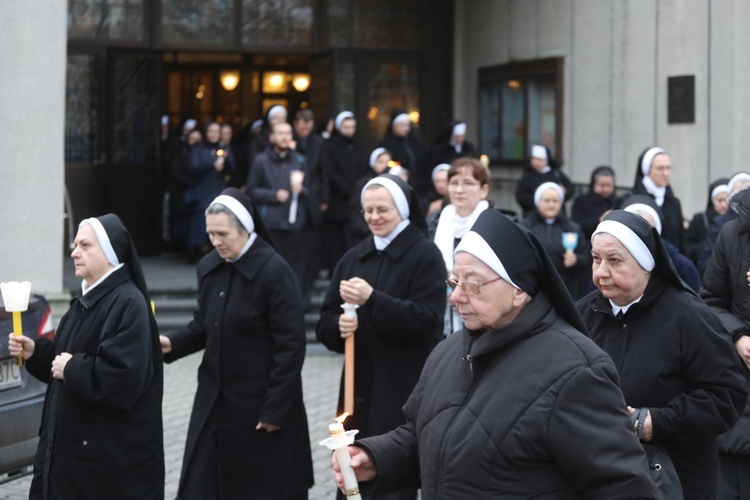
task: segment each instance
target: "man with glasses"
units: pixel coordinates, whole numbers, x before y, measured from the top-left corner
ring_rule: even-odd
[[[404,407],[407,423],[384,435],[365,438],[350,448],[351,462],[364,493],[391,491],[419,483],[424,498],[655,498],[655,492],[644,453],[635,436],[617,380],[617,371],[611,359],[585,335],[586,329],[566,289],[538,239],[494,209],[482,213],[456,249],[453,274],[446,282],[452,290],[451,298],[465,322],[464,329],[448,337],[435,348],[425,364],[419,381]],[[331,461],[338,487],[344,486],[336,458]]]

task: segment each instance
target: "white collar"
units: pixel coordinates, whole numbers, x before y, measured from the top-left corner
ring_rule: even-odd
[[[249,249],[256,239],[258,234],[252,231],[249,236],[248,240],[243,248],[236,258],[232,259],[224,259],[228,262],[235,262],[241,258]]]
[[[611,300],[609,301],[611,305],[613,314],[616,316],[622,311],[623,315],[625,314],[632,305],[639,302],[643,297],[642,295],[632,302],[624,306],[620,306],[616,304]]]
[[[545,174],[551,171],[553,169],[548,165],[546,165],[546,166],[542,168],[543,169],[536,171],[540,174]]]
[[[100,284],[108,277],[113,273],[122,267],[123,267],[124,263],[120,263],[109,270],[100,278],[94,283],[89,287],[85,279],[81,282],[82,295],[85,295],[93,289]]]
[[[650,177],[644,175],[642,182],[648,193],[654,196],[656,202],[658,206],[662,206],[664,202],[666,191],[666,186],[662,187],[657,186]]]
[[[455,240],[463,237],[472,227],[481,213],[485,210],[489,208],[489,203],[485,200],[481,200],[470,214],[465,217],[460,216],[457,211],[455,205],[451,204],[447,205],[443,210],[440,215],[437,227],[435,232],[434,241],[441,253],[447,269],[449,273],[453,271],[454,261]]]
[[[401,221],[394,229],[391,233],[384,237],[373,235],[374,243],[377,250],[382,251],[410,224],[410,220],[406,219]]]

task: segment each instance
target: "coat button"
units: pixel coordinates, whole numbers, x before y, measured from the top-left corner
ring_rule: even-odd
[[[214,322],[214,325],[212,325],[216,328],[218,328],[219,325],[218,322]]]
[[[82,443],[82,444],[84,447],[88,445],[88,443],[85,439]]]
[[[226,292],[222,291],[219,294],[219,296],[222,300],[225,296],[225,293]]]
[[[627,329],[627,323],[623,323],[623,329]]]

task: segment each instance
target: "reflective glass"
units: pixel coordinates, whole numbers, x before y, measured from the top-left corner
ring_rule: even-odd
[[[424,40],[424,25],[420,0],[401,0],[397,2],[388,2],[386,7],[382,0],[329,0],[327,4],[328,26],[327,45],[331,47],[382,48],[415,49],[421,48]]]
[[[541,144],[547,146],[550,150],[553,156],[557,155],[555,149],[556,139],[556,92],[554,79],[535,79],[528,82],[528,98],[529,102],[528,129],[528,138],[529,144]]]
[[[65,162],[70,163],[93,163],[96,159],[97,128],[96,97],[98,83],[95,70],[96,56],[90,55],[69,55],[67,59],[66,84],[65,141]]]
[[[418,122],[419,111],[418,69],[416,64],[410,63],[383,63],[381,64],[373,64],[370,79],[368,83],[368,94],[367,99],[368,113],[367,128],[365,136],[368,146],[372,146],[380,140],[387,130],[390,122],[390,113],[395,108],[405,108],[414,122]]]
[[[517,80],[504,81],[501,87],[501,104],[502,114],[501,121],[502,125],[501,134],[501,157],[507,159],[523,159],[526,155],[526,146],[525,139],[526,133],[525,110],[525,83]]]
[[[309,46],[312,42],[313,12],[313,0],[242,0],[242,39],[244,46]]]
[[[72,39],[80,38],[87,39],[134,40],[141,41],[144,37],[144,0],[68,0],[68,37]]]
[[[233,0],[161,0],[161,11],[162,41],[169,43],[182,43],[187,42],[195,44],[220,45],[229,45],[233,43],[234,22],[233,17]]]

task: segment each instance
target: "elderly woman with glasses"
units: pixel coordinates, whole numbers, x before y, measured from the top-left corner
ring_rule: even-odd
[[[384,174],[369,181],[361,192],[362,208],[372,235],[347,252],[336,267],[321,310],[321,317],[317,327],[317,337],[329,349],[336,352],[344,352],[344,338],[353,335],[355,348],[354,415],[345,421],[346,427],[359,429],[360,437],[380,434],[406,422],[401,408],[417,382],[424,362],[432,349],[442,337],[442,318],[445,306],[445,271],[440,252],[426,236],[426,225],[416,193],[400,177]],[[348,318],[342,314],[342,303],[358,304],[357,319]],[[414,498],[417,487],[411,487],[398,498]],[[343,393],[339,400],[338,413],[343,412]]]
[[[387,434],[357,441],[349,449],[357,478],[374,492],[395,490],[408,485],[421,484],[423,498],[654,498],[654,486],[649,476],[645,457],[632,430],[612,360],[585,335],[585,327],[561,280],[539,241],[530,233],[495,210],[485,210],[455,250],[455,269],[447,284],[453,289],[451,296],[466,326],[439,344],[428,358],[417,386],[404,407],[408,422]],[[338,465],[334,459],[335,480],[342,486]]]
[[[619,380],[629,411],[645,415],[640,440],[646,443],[661,445],[673,463],[686,499],[716,499],[718,458],[717,436],[731,428],[742,412],[747,397],[739,361],[726,329],[703,301],[678,276],[656,229],[641,216],[617,209],[605,217],[592,235],[593,281],[598,289],[580,300],[577,305],[592,339],[611,356],[619,373]]]
[[[435,233],[434,240],[443,257],[447,276],[453,271],[455,249],[462,237],[466,234],[482,212],[490,207],[487,199],[490,189],[489,183],[490,179],[488,170],[484,168],[478,160],[471,158],[460,158],[453,161],[448,171],[448,195],[450,202],[440,213]],[[449,304],[446,308],[444,319],[444,334],[448,335],[462,327],[461,315]]]

